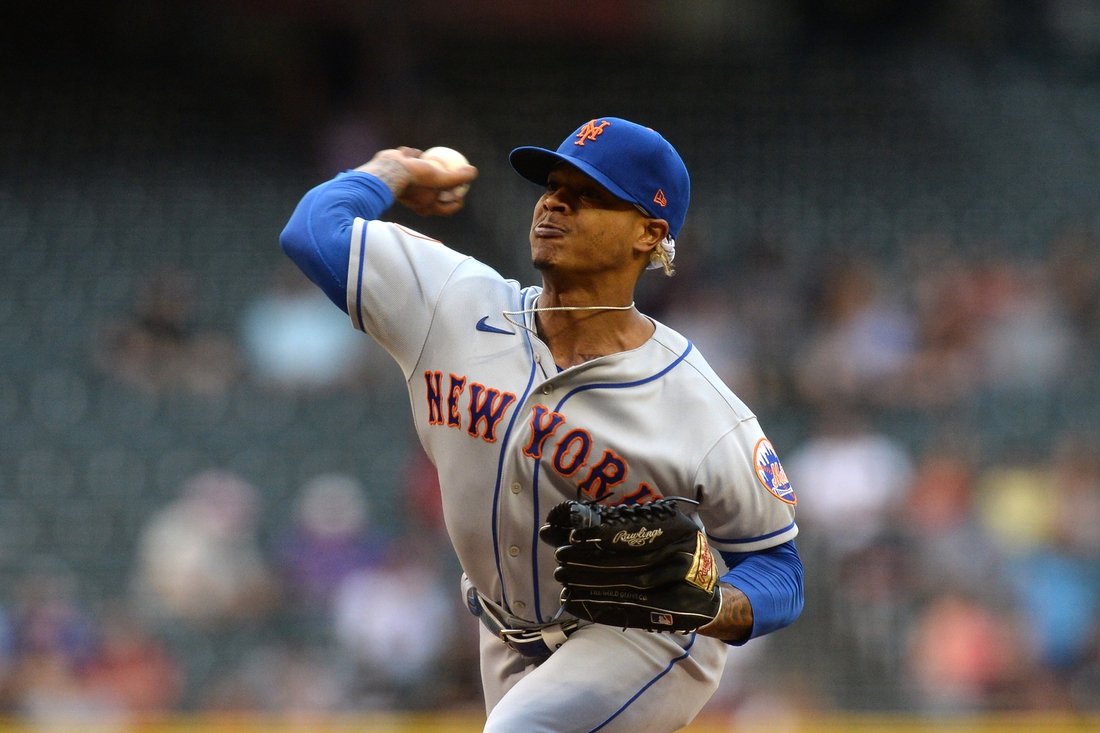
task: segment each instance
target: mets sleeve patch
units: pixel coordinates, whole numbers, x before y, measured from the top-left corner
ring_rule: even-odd
[[[754,464],[756,473],[760,481],[766,489],[783,502],[793,505],[797,505],[797,499],[773,446],[767,438],[761,438],[756,444],[754,451]]]

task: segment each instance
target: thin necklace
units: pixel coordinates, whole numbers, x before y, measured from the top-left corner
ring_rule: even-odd
[[[537,332],[523,323],[514,320],[509,316],[517,316],[521,317],[530,313],[534,313],[556,311],[581,311],[604,310],[617,310],[621,311],[633,309],[636,303],[633,300],[630,305],[622,306],[574,306],[538,307],[516,311],[502,311],[502,314],[507,321],[513,325],[524,329],[538,337]]]

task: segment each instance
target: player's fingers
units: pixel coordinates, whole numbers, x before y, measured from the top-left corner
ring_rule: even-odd
[[[457,167],[452,170],[447,170],[437,165],[424,160],[412,158],[402,161],[413,177],[413,184],[427,188],[440,189],[449,189],[468,184],[478,176],[478,170],[473,166],[468,165]]]
[[[426,216],[448,216],[456,213],[464,207],[465,201],[464,197],[458,196],[449,191],[436,191],[431,189],[419,188],[414,191],[412,195],[406,195],[399,201],[419,215]]]
[[[404,155],[410,157],[419,158],[422,154],[422,150],[416,148],[405,146],[400,146],[396,149]]]
[[[465,201],[464,197],[456,197],[451,200],[447,201],[436,200],[432,214],[437,215],[448,216],[456,213],[464,207]],[[449,194],[449,192],[445,191],[440,194],[442,196]]]

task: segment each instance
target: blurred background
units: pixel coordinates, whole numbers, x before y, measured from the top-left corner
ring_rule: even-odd
[[[117,0],[82,4],[44,0],[0,8],[0,712],[38,724],[93,720],[122,727],[152,717],[225,711],[287,716],[403,711],[481,714],[475,621],[460,604],[457,566],[442,526],[436,481],[415,437],[400,371],[286,262],[276,239],[302,193],[386,147],[446,145],[462,150],[482,171],[460,216],[430,221],[396,209],[389,215],[532,284],[526,233],[538,191],[509,170],[506,152],[519,144],[555,145],[594,116],[624,116],[660,130],[680,151],[693,177],[693,199],[672,279],[646,274],[638,306],[687,335],[762,421],[800,497],[798,545],[806,567],[806,609],[795,626],[731,651],[727,674],[707,713],[720,729],[755,730],[830,714],[1100,713],[1100,3],[1093,0],[556,0],[355,2],[351,0]]]

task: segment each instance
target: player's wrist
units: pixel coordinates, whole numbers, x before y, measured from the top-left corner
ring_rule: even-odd
[[[380,151],[372,160],[356,169],[374,176],[383,182],[389,189],[395,200],[400,198],[412,183],[413,177],[409,170],[396,156],[395,151]]]
[[[743,592],[728,583],[721,582],[715,587],[721,595],[721,604],[713,620],[697,629],[697,633],[722,640],[729,643],[740,644],[748,641],[751,637],[754,626],[754,620],[752,608],[748,598]]]

